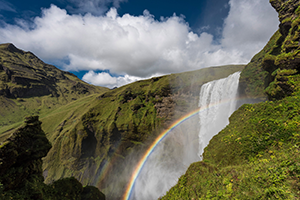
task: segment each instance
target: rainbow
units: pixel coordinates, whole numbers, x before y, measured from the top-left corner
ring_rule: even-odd
[[[122,200],[129,200],[131,196],[131,193],[135,183],[136,179],[137,179],[139,174],[146,162],[149,157],[156,147],[168,134],[169,133],[179,125],[184,122],[198,113],[214,106],[227,103],[231,101],[233,99],[226,99],[226,100],[205,106],[203,106],[185,115],[179,119],[174,122],[171,126],[159,135],[147,150],[143,156],[138,163],[131,177],[124,194]],[[242,97],[235,99],[238,100],[252,100],[246,97]]]
[[[131,192],[134,186],[136,180],[139,174],[146,162],[149,157],[154,150],[155,148],[168,134],[170,132],[174,129],[180,124],[199,113],[199,112],[208,108],[208,106],[200,108],[199,108],[187,114],[176,121],[167,129],[160,134],[151,145],[147,150],[143,156],[138,163],[132,175],[129,183],[122,199],[125,200],[129,200],[131,195]]]

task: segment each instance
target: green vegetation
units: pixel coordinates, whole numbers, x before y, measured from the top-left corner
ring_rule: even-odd
[[[8,130],[3,127],[22,121],[25,116],[30,115],[44,115],[61,106],[80,98],[96,93],[100,94],[110,89],[90,85],[82,81],[72,74],[71,73],[62,71],[51,65],[46,64],[43,62],[30,52],[26,52],[18,49],[12,44],[0,44],[0,105],[1,109],[0,116],[0,132],[4,132]],[[18,126],[14,126],[15,129]]]
[[[242,72],[241,78],[244,94],[250,97],[261,97],[265,91],[270,101],[251,105],[246,104],[239,108],[230,118],[230,124],[211,140],[209,144],[204,150],[203,161],[192,164],[184,175],[180,178],[178,182],[162,199],[300,199],[300,193],[300,133],[300,79],[299,68],[300,64],[299,53],[299,35],[298,31],[299,23],[299,2],[292,0],[287,1],[271,0],[271,4],[279,13],[280,23],[280,30],[276,32],[264,49],[252,59]]]
[[[146,143],[156,137],[163,129],[168,127],[172,121],[197,108],[199,99],[199,93],[201,85],[209,81],[226,77],[234,72],[243,70],[244,65],[232,65],[208,68],[200,70],[154,78],[130,84],[113,90],[89,85],[81,81],[71,74],[59,70],[53,66],[45,64],[32,54],[18,49],[11,44],[2,44],[0,48],[0,103],[3,108],[0,112],[0,141],[4,141],[22,124],[21,120],[24,115],[32,114],[39,115],[42,122],[42,127],[53,146],[43,161],[43,169],[46,184],[62,178],[73,176],[86,185],[99,183],[99,187],[108,193],[114,188],[104,188],[108,172],[101,177],[97,176],[101,171],[103,166],[107,165],[110,175],[115,173],[119,164],[124,162],[126,156],[137,149],[141,150],[146,147]],[[120,189],[127,183],[120,180]],[[43,93],[38,92],[40,85],[44,89]]]
[[[51,145],[47,139],[45,134],[41,128],[41,123],[38,119],[38,116],[34,116],[30,117],[26,117],[25,124],[19,128],[7,139],[0,144],[0,154],[1,158],[0,167],[0,200],[15,199],[41,199],[50,200],[54,199],[61,200],[61,199],[68,200],[78,200],[105,199],[105,197],[97,188],[90,186],[83,187],[81,183],[73,177],[58,180],[47,186],[44,182],[42,167],[42,162],[41,158],[45,156],[51,147]]]
[[[126,86],[109,91],[101,95],[93,95],[76,101],[54,110],[46,116],[41,118],[43,122],[43,128],[46,132],[47,136],[54,146],[50,151],[45,159],[44,169],[48,174],[46,180],[47,184],[62,177],[74,176],[79,179],[82,183],[87,184],[96,181],[98,169],[114,155],[118,156],[117,162],[123,162],[124,157],[130,153],[136,148],[142,148],[146,141],[155,137],[175,119],[187,112],[194,110],[197,106],[200,88],[202,84],[215,78],[222,78],[236,71],[241,70],[244,66],[225,66],[178,74],[170,75],[137,82]],[[105,176],[103,176],[99,183],[105,180]],[[198,93],[192,93],[195,89]],[[90,174],[84,174],[87,170]]]
[[[39,114],[43,123],[42,127],[53,146],[44,160],[43,168],[41,168],[41,160],[31,163],[31,168],[38,172],[24,180],[21,188],[16,193],[6,189],[16,184],[16,174],[26,174],[28,167],[18,166],[6,175],[1,176],[0,190],[3,198],[20,198],[29,195],[33,198],[58,199],[73,197],[77,199],[96,199],[95,195],[101,195],[92,186],[83,187],[76,179],[85,185],[96,184],[109,195],[114,192],[114,186],[106,186],[107,175],[116,177],[118,187],[124,188],[125,183],[118,176],[118,165],[127,160],[126,156],[138,149],[144,149],[148,141],[154,138],[175,119],[195,109],[199,100],[199,92],[201,85],[209,81],[225,77],[234,72],[241,70],[244,66],[226,66],[203,69],[196,71],[154,78],[138,82],[112,90],[90,86],[82,82],[72,75],[45,64],[29,52],[23,52],[8,44],[0,46],[0,102],[2,109],[0,115],[0,133],[0,150],[7,149],[11,144],[5,140],[20,124],[21,117],[29,113]],[[279,12],[280,28],[272,37],[263,50],[256,55],[241,73],[240,84],[240,92],[248,98],[271,101],[250,105],[243,105],[230,118],[230,124],[211,140],[203,155],[203,161],[192,164],[178,182],[162,199],[300,199],[300,158],[299,154],[300,148],[300,75],[299,71],[300,61],[299,31],[300,13],[299,1],[293,0],[286,1],[270,0],[272,6]],[[31,89],[37,89],[41,86],[49,85],[45,93],[30,93]],[[107,165],[108,172],[100,177],[102,167]],[[53,183],[49,185],[44,184],[41,172],[44,172],[46,183]],[[19,156],[18,152],[11,151],[10,157]],[[71,176],[75,178],[59,179]],[[40,68],[47,69],[44,73]],[[21,74],[26,79],[20,79]],[[27,152],[24,148],[21,152]]]
[[[296,199],[300,197],[300,165],[299,161],[300,157],[299,150],[300,152],[300,116],[299,96],[295,95],[276,102],[267,102],[251,105],[245,104],[231,116],[229,125],[213,138],[205,149],[202,162],[192,164],[184,175],[179,179],[178,184],[171,189],[163,199],[268,199]],[[298,75],[298,84],[300,84],[300,80]]]
[[[272,55],[277,51],[282,39],[281,35],[278,30],[271,38],[267,45],[257,54],[252,58],[250,62],[241,73],[240,82],[240,89],[241,94],[250,98],[266,100],[267,96],[264,91],[269,84],[271,80],[270,73],[272,73],[274,69],[271,67],[267,71],[263,64],[268,65],[266,64],[273,61],[268,61],[268,56]],[[261,61],[264,60],[264,63]]]
[[[81,183],[76,179],[74,177],[61,179],[53,183],[48,185],[43,183],[43,179],[39,176],[33,175],[28,180],[24,180],[22,187],[21,187],[16,190],[9,190],[4,192],[2,191],[0,195],[1,200],[13,199],[24,200],[30,199],[53,200],[105,200],[105,195],[99,191],[96,187],[90,186],[85,186],[83,187]]]

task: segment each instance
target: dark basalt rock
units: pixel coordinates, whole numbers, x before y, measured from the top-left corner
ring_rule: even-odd
[[[5,49],[12,53],[19,53],[24,54],[24,51],[21,50],[17,48],[12,44],[11,43],[8,43],[3,45],[5,47],[2,49]]]
[[[25,122],[26,124],[13,133],[12,136],[2,143],[0,147],[0,181],[4,186],[4,190],[14,189],[18,187],[23,181],[33,175],[40,175],[41,177],[42,171],[42,162],[41,158],[46,156],[51,147],[51,145],[47,139],[44,132],[41,128],[41,123],[38,119],[38,116],[34,116],[32,117],[27,117]]]
[[[98,190],[97,188],[91,186],[87,186],[83,188],[83,191],[81,196],[81,200],[105,200],[105,195]]]
[[[41,123],[38,116],[25,117],[25,124],[16,131],[6,140],[0,143],[0,192],[1,190],[0,199],[70,199],[74,200],[89,199],[94,199],[105,200],[105,196],[97,188],[90,186],[83,187],[81,183],[73,177],[59,180],[54,182],[50,185],[43,184],[44,178],[42,168],[42,158],[46,156],[51,147],[51,145],[41,127]]]

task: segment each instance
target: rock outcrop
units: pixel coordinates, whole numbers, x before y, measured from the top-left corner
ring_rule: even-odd
[[[38,119],[38,116],[33,116],[31,117],[27,117],[24,125],[11,135],[7,140],[3,141],[0,145],[0,199],[79,199],[77,200],[86,199],[105,199],[105,196],[96,188],[91,186],[83,187],[80,182],[73,178],[65,178],[52,183],[50,186],[43,183],[42,158],[46,156],[51,147],[51,145],[41,127],[41,123]]]
[[[20,128],[12,134],[12,136],[2,143],[0,147],[0,182],[3,184],[4,190],[9,190],[18,188],[20,184],[24,183],[24,180],[28,179],[34,175],[42,179],[42,157],[45,157],[50,149],[51,149],[51,145],[47,139],[44,132],[41,128],[41,122],[39,121],[37,116],[26,118],[26,125]]]
[[[300,2],[297,0],[284,1],[282,0],[271,0],[271,5],[275,8],[279,15],[280,24],[279,29],[281,36],[277,38],[276,44],[271,50],[265,57],[262,64],[264,69],[270,73],[270,83],[272,82],[266,90],[267,95],[271,100],[284,98],[284,97],[292,95],[296,87],[291,79],[294,75],[299,73],[300,65]]]
[[[270,100],[279,99],[289,96],[294,92],[296,86],[295,86],[290,78],[294,75],[299,73],[300,65],[300,9],[299,7],[300,3],[298,0],[271,0],[270,3],[275,8],[278,13],[280,22],[279,29],[272,37],[269,42],[262,51],[257,54],[245,68],[242,73],[240,83],[241,93],[248,97],[266,97]]]

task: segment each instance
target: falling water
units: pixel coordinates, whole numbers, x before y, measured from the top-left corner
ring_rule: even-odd
[[[201,87],[199,105],[201,112],[199,112],[200,122],[200,128],[196,126],[199,122],[196,118],[186,121],[171,132],[164,140],[160,142],[147,161],[137,179],[130,199],[142,200],[157,199],[165,194],[171,187],[177,183],[179,177],[184,174],[190,164],[201,160],[201,156],[204,148],[208,143],[210,139],[226,126],[229,122],[228,118],[236,110],[236,99],[240,72],[237,72],[226,78],[210,82],[205,84]],[[206,108],[201,111],[201,107]]]
[[[240,72],[236,72],[226,78],[209,82],[203,85],[200,90],[199,107],[208,107],[208,109],[205,109],[201,112],[199,112],[200,125],[199,138],[199,154],[201,158],[203,151],[208,144],[211,138],[224,128],[225,126],[229,124],[229,118],[232,113],[236,110],[238,87]]]

